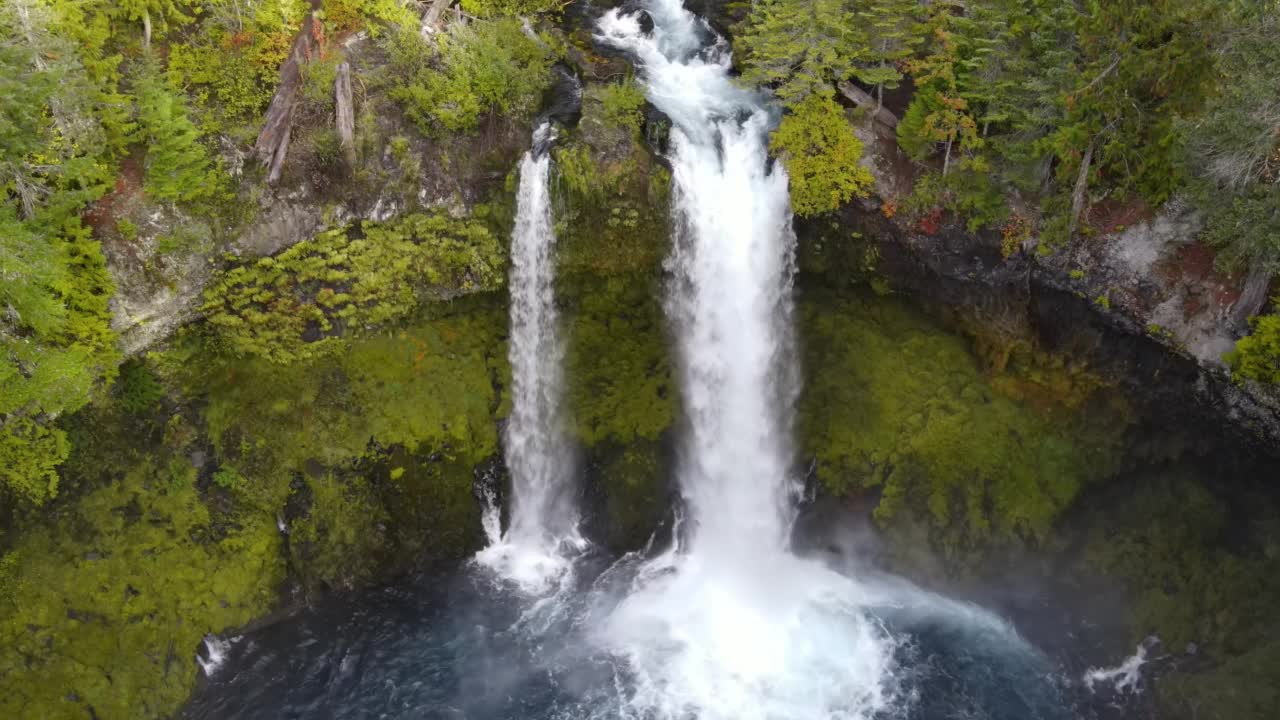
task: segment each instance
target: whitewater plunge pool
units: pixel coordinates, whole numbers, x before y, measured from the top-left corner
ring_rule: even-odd
[[[209,667],[212,676],[183,715],[192,718],[469,718],[473,720],[580,720],[590,718],[893,718],[927,720],[1068,720],[1088,711],[1073,705],[1079,686],[1003,623],[977,609],[902,586],[870,589],[837,580],[845,589],[870,593],[871,604],[855,608],[834,596],[816,597],[803,616],[773,619],[770,628],[741,625],[735,662],[780,660],[757,657],[779,625],[801,623],[795,637],[813,644],[801,651],[823,656],[827,675],[786,672],[773,675],[754,697],[720,696],[721,708],[709,716],[692,707],[657,707],[642,695],[671,690],[649,685],[624,658],[599,646],[596,623],[612,614],[636,578],[638,561],[610,564],[606,558],[582,558],[577,572],[554,596],[536,601],[495,583],[489,573],[477,568],[327,604],[246,636],[216,643],[217,665]],[[868,630],[892,639],[887,675],[878,698],[859,697],[858,674],[869,659],[856,656],[864,621]],[[849,705],[823,709],[809,706],[829,682],[849,682]],[[726,613],[749,613],[769,606],[747,599]],[[763,697],[776,705],[771,708],[736,704]],[[731,682],[718,690],[731,694]]]

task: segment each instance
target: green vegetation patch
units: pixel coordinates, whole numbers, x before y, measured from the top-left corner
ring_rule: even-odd
[[[876,519],[889,524],[900,512],[928,518],[933,541],[953,560],[989,542],[1044,539],[1056,519],[1087,484],[1110,475],[1119,463],[1118,434],[1097,419],[1087,424],[1081,410],[1062,407],[1032,408],[1007,397],[984,375],[962,339],[946,333],[892,301],[818,296],[802,302],[801,336],[805,343],[806,388],[801,403],[802,448],[817,459],[817,474],[829,490],[840,495],[861,488],[880,488]]]
[[[839,105],[828,95],[812,95],[796,105],[791,113],[786,116],[771,137],[770,148],[782,156],[791,181],[791,203],[798,215],[811,215],[833,211],[852,198],[868,195],[874,183],[870,171],[860,164],[863,148]]]
[[[326,349],[326,340],[405,318],[423,301],[499,287],[503,281],[504,250],[487,226],[476,220],[456,220],[443,215],[412,214],[386,224],[367,223],[345,229],[328,231],[274,256],[231,268],[207,288],[203,310],[225,348],[238,355],[254,355],[280,364],[308,358]]]
[[[1270,384],[1280,384],[1280,314],[1268,314],[1253,318],[1251,322],[1252,333],[1238,341],[1234,350],[1225,357],[1236,377],[1248,379]]]
[[[1275,609],[1280,601],[1280,533],[1274,496],[1265,488],[1233,488],[1234,502],[1217,495],[1219,479],[1214,472],[1175,467],[1151,472],[1112,493],[1086,518],[1091,528],[1082,560],[1087,571],[1102,571],[1122,580],[1130,594],[1131,643],[1156,634],[1170,654],[1185,653],[1194,642],[1197,662],[1161,674],[1155,686],[1162,712],[1177,718],[1207,717],[1267,719],[1273,715],[1278,696],[1274,679],[1280,668],[1280,640],[1275,635]]]
[[[401,445],[413,450],[431,448],[474,463],[496,452],[497,441],[493,415],[500,407],[499,389],[506,384],[505,315],[497,309],[421,320],[399,331],[367,337],[344,346],[344,350],[285,367],[262,359],[230,360],[199,370],[206,395],[209,434],[221,454],[252,482],[306,468],[309,459],[329,468],[365,455],[371,448]]]
[[[575,278],[566,290],[568,351],[566,361],[567,400],[576,434],[589,447],[605,441],[627,444],[639,439],[653,440],[671,424],[675,412],[676,390],[671,381],[671,359],[659,299],[661,291],[656,273],[650,275],[634,274],[597,278]]]
[[[143,458],[128,466],[123,476],[87,493],[20,537],[4,560],[11,569],[0,599],[0,716],[16,718],[135,718],[167,715],[185,699],[196,677],[195,653],[202,636],[245,623],[271,609],[284,574],[279,537],[272,517],[242,514],[231,524],[217,521],[194,485],[195,470],[183,456],[167,460]]]
[[[414,29],[402,29],[389,35],[387,47],[395,80],[389,91],[411,120],[427,133],[474,130],[483,115],[495,113],[522,119],[531,118],[538,108],[542,94],[550,85],[552,78],[550,67],[554,57],[550,38],[526,36],[519,19],[504,18],[483,22],[454,24],[445,32],[437,36],[439,52]]]

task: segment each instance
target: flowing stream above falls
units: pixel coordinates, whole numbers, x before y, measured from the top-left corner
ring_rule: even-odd
[[[638,12],[611,11],[599,21],[597,41],[626,53],[635,63],[650,101],[672,120],[673,232],[665,306],[676,344],[684,419],[677,463],[681,517],[669,548],[612,558],[579,536],[573,452],[563,431],[561,351],[553,292],[554,247],[544,135],[521,163],[511,282],[511,359],[514,378],[513,408],[504,439],[512,486],[506,530],[495,507],[485,515],[490,545],[457,574],[326,606],[228,645],[226,661],[187,712],[201,718],[345,717],[604,720],[870,720],[878,718],[1059,719],[1071,718],[1070,685],[1045,657],[996,616],[891,578],[844,574],[793,552],[790,544],[800,486],[793,469],[792,414],[799,385],[792,325],[793,237],[785,171],[767,158],[767,135],[777,117],[766,98],[734,84],[727,44],[676,0],[651,0],[644,6],[653,27],[646,32]]]

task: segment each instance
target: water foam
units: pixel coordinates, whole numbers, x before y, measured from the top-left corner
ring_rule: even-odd
[[[504,432],[504,455],[513,483],[509,527],[502,532],[500,508],[491,496],[483,518],[488,545],[475,560],[532,595],[546,592],[569,570],[573,556],[586,546],[578,530],[578,514],[572,496],[574,459],[565,429],[563,402],[563,350],[554,293],[554,234],[549,195],[549,159],[546,149],[554,133],[549,123],[542,123],[533,135],[533,147],[522,159],[517,200],[517,214],[511,242],[510,309],[511,336],[509,354],[513,374],[512,411]]]
[[[597,38],[633,56],[651,102],[671,119],[674,235],[666,309],[677,336],[686,427],[678,473],[689,526],[673,549],[640,568],[626,595],[598,625],[595,641],[623,660],[627,679],[615,713],[630,717],[765,720],[773,718],[869,719],[893,703],[893,644],[885,631],[863,611],[869,591],[859,583],[791,554],[788,545],[799,485],[792,476],[791,423],[797,387],[791,326],[794,247],[786,173],[767,158],[767,135],[777,116],[763,96],[736,85],[730,77],[731,58],[725,42],[675,0],[653,0],[645,5],[654,26],[645,34],[638,15],[613,10],[601,19]]]

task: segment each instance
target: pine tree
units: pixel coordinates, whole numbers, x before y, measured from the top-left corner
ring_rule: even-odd
[[[842,0],[763,0],[754,7],[738,39],[738,46],[745,51],[744,79],[754,84],[773,86],[779,98],[789,107],[816,93],[826,93],[835,81],[849,76],[866,51],[866,36],[862,27]]]
[[[828,92],[811,94],[798,104],[783,120],[771,138],[771,149],[781,154],[790,177],[792,206],[798,215],[813,215],[832,211],[856,195],[865,195],[873,182],[870,172],[860,164],[863,147],[839,106]]]
[[[897,88],[903,78],[900,67],[913,53],[923,40],[920,17],[921,6],[917,0],[867,0],[856,13],[856,21],[866,29],[868,43],[865,55],[855,71],[857,79],[876,88],[877,100],[877,112],[883,104],[884,90]]]
[[[943,175],[949,173],[953,152],[957,142],[968,148],[977,148],[981,143],[968,101],[961,93],[961,77],[969,69],[953,30],[956,9],[949,3],[934,4],[927,26],[931,42],[926,55],[909,63],[917,88],[917,93],[908,112],[909,120],[899,124],[898,135],[903,146],[923,150],[931,144],[941,144],[944,150]]]
[[[155,69],[146,69],[139,83],[138,94],[138,118],[141,140],[147,144],[147,159],[144,185],[147,194],[156,199],[187,202],[212,196],[217,185],[212,181],[211,164],[208,152],[200,142],[200,133],[188,117],[183,100],[167,88]]]

